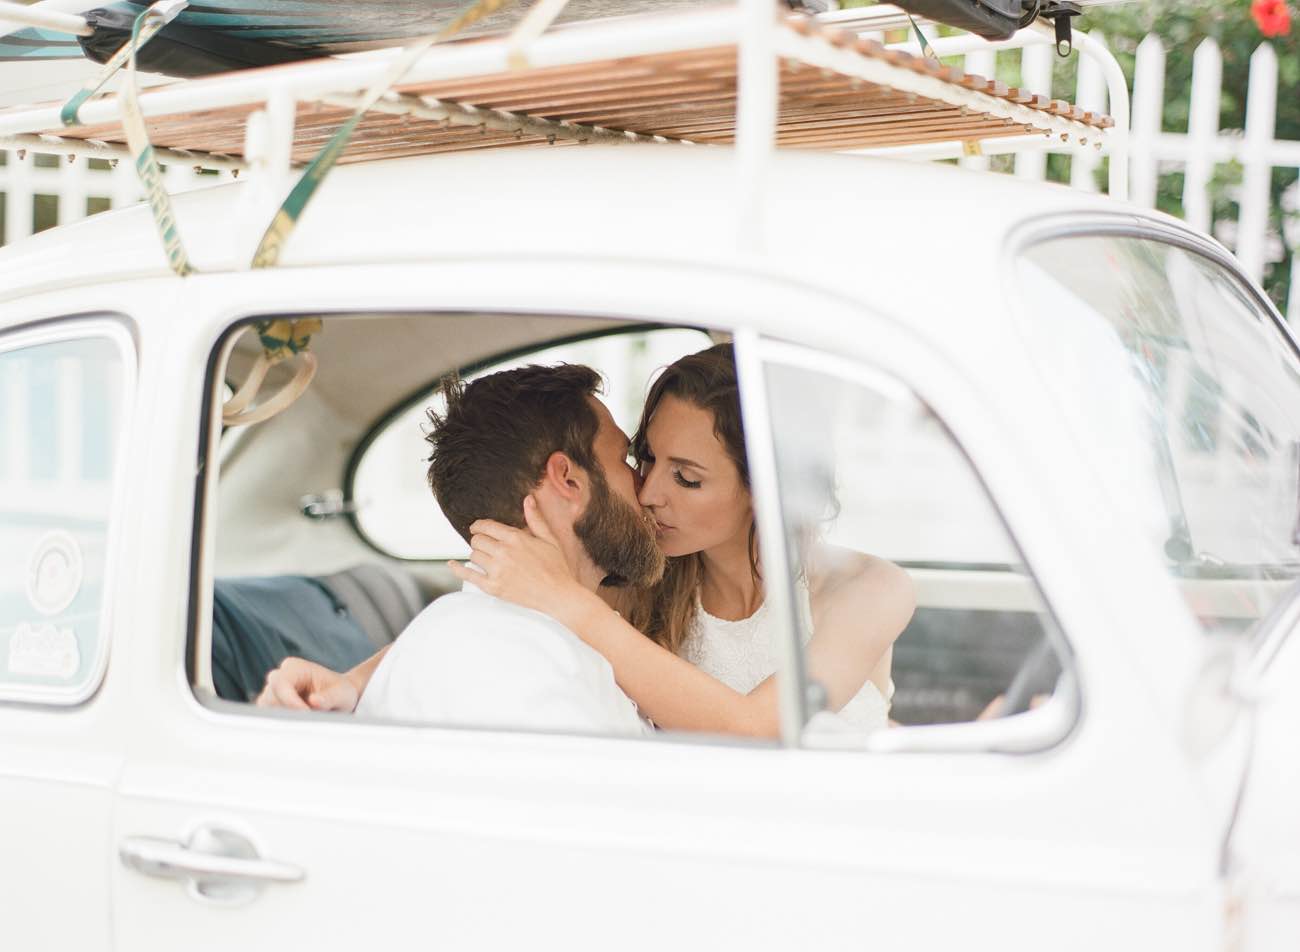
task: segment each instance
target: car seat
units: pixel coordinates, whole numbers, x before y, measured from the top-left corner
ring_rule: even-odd
[[[337,671],[347,670],[391,642],[423,607],[426,601],[413,577],[398,568],[370,562],[321,578],[294,575],[218,579],[214,586],[212,655],[213,684],[219,698],[238,701],[253,701],[261,690],[267,673],[289,656],[303,657]]]

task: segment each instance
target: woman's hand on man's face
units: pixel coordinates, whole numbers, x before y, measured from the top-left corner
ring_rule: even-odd
[[[571,573],[555,537],[531,494],[524,499],[523,509],[527,529],[517,529],[492,520],[478,520],[471,525],[471,561],[478,570],[451,561],[448,566],[458,579],[469,582],[489,594],[558,618],[565,603],[580,586]]]

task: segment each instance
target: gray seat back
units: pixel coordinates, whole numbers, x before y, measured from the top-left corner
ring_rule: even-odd
[[[378,649],[390,644],[424,606],[426,601],[413,577],[401,569],[382,563],[365,563],[319,579],[341,602]]]

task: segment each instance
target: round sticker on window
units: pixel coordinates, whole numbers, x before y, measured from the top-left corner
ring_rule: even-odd
[[[27,578],[27,594],[30,602],[35,609],[45,615],[55,615],[65,610],[76,597],[83,581],[83,559],[79,545],[69,533],[57,529],[43,536],[34,547],[29,563]]]

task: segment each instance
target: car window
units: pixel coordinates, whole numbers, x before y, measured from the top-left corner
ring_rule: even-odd
[[[427,481],[426,407],[436,405],[431,383],[458,366],[470,381],[507,368],[582,362],[604,378],[603,403],[629,435],[638,423],[647,384],[661,367],[713,343],[700,329],[633,325],[594,316],[470,313],[330,315],[324,319],[312,384],[280,414],[255,426],[221,465],[200,468],[205,487],[195,519],[212,552],[199,580],[191,633],[191,684],[198,700],[239,716],[254,715],[269,674],[291,656],[340,672],[361,669],[364,688],[316,697],[318,703],[354,710],[360,721],[489,730],[643,736],[648,725],[618,686],[607,660],[557,623],[467,590],[439,560],[466,550],[440,511]],[[580,371],[558,375],[526,373],[501,382],[508,400],[512,385],[534,387],[534,394],[502,417],[502,404],[487,385],[470,425],[444,434],[445,492],[469,508],[480,506],[479,485],[523,453],[535,431],[563,429],[577,399],[584,408],[591,380]],[[623,447],[597,417],[605,495],[574,525],[574,533],[607,574],[648,579],[659,556],[648,520],[637,518],[637,474]],[[307,513],[302,496],[327,472],[345,472],[354,453],[354,493],[356,516],[408,560],[380,558],[339,514]],[[226,339],[214,345],[235,367],[217,369],[238,380],[252,362]],[[374,424],[416,386],[427,388],[383,425]],[[640,605],[629,586],[619,605]],[[464,466],[468,451],[481,466]],[[248,333],[237,324],[228,334]]]
[[[107,650],[106,576],[129,353],[119,333],[108,332],[103,336],[81,336],[35,342],[0,351],[0,523],[0,698],[75,704],[94,690],[102,673]]]
[[[358,525],[369,541],[385,553],[404,559],[439,560],[466,557],[469,548],[446,520],[431,497],[423,464],[429,453],[424,437],[427,408],[442,409],[442,399],[432,390],[384,424],[368,444],[358,462],[350,495],[356,507]],[[465,375],[467,380],[527,364],[580,363],[599,369],[605,380],[604,400],[619,426],[629,435],[635,431],[647,385],[658,370],[679,357],[709,346],[711,339],[702,331],[684,328],[665,328],[612,334],[533,350],[489,365]]]
[[[1209,634],[1240,633],[1268,611],[1300,571],[1300,365],[1265,310],[1224,266],[1180,247],[1135,237],[1097,235],[1053,239],[1029,248],[1018,261],[1017,273],[1025,301],[1023,330],[1041,363],[1054,369],[1045,378],[1066,411],[1065,416],[1116,505],[1169,572],[1202,628]]]
[[[839,647],[820,660],[806,650],[805,670],[827,693],[831,718],[819,718],[820,728],[866,730],[894,722],[909,725],[971,721],[998,708],[989,706],[1000,696],[1018,711],[1053,694],[1062,671],[1059,634],[1038,587],[975,472],[942,422],[903,384],[862,367],[790,346],[771,348],[765,373],[782,507],[790,547],[793,601],[805,646],[814,639],[834,639]]]

